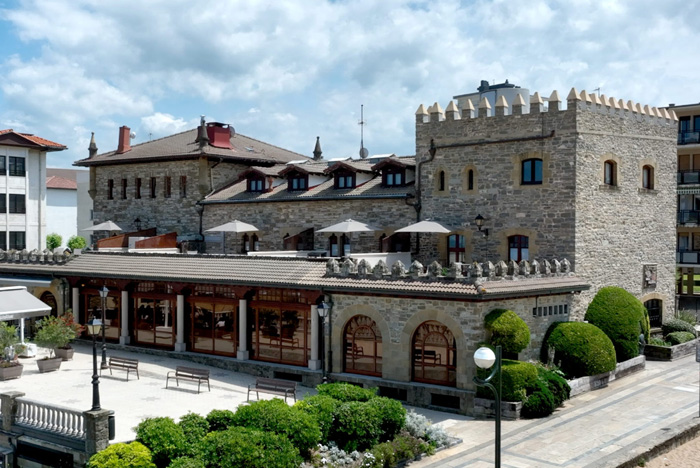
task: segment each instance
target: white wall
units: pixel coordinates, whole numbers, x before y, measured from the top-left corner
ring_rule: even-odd
[[[77,190],[61,189],[55,189],[47,188],[46,217],[46,234],[56,233],[62,236],[62,246],[66,246],[69,238],[77,234]]]
[[[89,246],[91,243],[90,237],[91,233],[90,231],[83,231],[81,230],[94,224],[92,215],[93,209],[93,201],[88,192],[89,188],[89,171],[76,171],[77,193],[77,224],[78,230],[77,234],[85,238]],[[64,242],[68,241],[67,237]]]

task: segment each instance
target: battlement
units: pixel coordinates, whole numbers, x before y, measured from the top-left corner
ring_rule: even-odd
[[[494,116],[490,116],[491,112],[491,104],[486,98],[482,98],[477,109],[468,99],[462,109],[458,109],[454,101],[450,101],[445,111],[437,102],[427,108],[421,103],[415,114],[417,126],[446,121],[466,120],[510,116],[544,114],[553,114],[563,112],[575,112],[582,111],[591,112],[639,121],[644,121],[660,125],[675,126],[678,119],[674,111],[633,102],[594,93],[588,93],[584,90],[579,92],[573,87],[566,97],[566,109],[562,108],[562,101],[557,90],[554,90],[547,99],[543,99],[537,91],[530,99],[529,109],[520,95],[516,96],[510,107],[502,95],[496,100]]]
[[[31,251],[23,250],[11,250],[5,251],[0,248],[0,262],[9,263],[21,263],[44,264],[62,264],[70,260],[74,256],[67,251],[55,254],[49,250],[40,251],[36,249]]]

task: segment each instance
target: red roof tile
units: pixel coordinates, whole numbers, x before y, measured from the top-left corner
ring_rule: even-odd
[[[63,177],[55,176],[50,176],[46,178],[46,187],[50,189],[56,189],[77,190],[77,183],[74,181]]]
[[[20,136],[25,139],[37,145],[48,148],[57,149],[66,149],[66,146],[34,135],[24,133],[16,132],[12,129],[7,129],[3,130],[0,130],[0,135],[6,134],[13,133]]]

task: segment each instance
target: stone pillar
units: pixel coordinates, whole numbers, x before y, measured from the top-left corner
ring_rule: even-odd
[[[85,449],[88,458],[98,452],[107,448],[109,444],[109,417],[113,415],[114,411],[103,409],[95,411],[87,411],[83,412],[85,423],[85,432],[86,434]]]
[[[310,307],[311,321],[311,358],[308,364],[309,369],[313,370],[317,370],[321,369],[321,361],[319,358],[320,339],[319,338],[319,318],[316,304]]]
[[[121,316],[120,320],[121,324],[120,339],[120,344],[125,345],[130,343],[129,328],[129,319],[128,315],[129,307],[129,295],[128,291],[124,290],[121,293]]]
[[[12,427],[14,420],[17,406],[16,399],[25,396],[24,392],[7,392],[0,394],[0,410],[2,413],[2,430],[7,433],[11,432]]]
[[[248,324],[247,323],[247,301],[244,299],[239,299],[239,347],[237,351],[237,359],[242,360],[249,360],[249,355],[247,339]]]
[[[184,307],[184,295],[178,293],[177,297],[176,312],[176,318],[174,324],[173,324],[176,328],[176,341],[174,350],[177,352],[184,352],[186,349],[186,345],[184,341],[185,318]]]
[[[73,318],[76,323],[80,323],[79,311],[80,309],[80,290],[76,287],[72,287],[72,299],[71,304],[73,312]]]

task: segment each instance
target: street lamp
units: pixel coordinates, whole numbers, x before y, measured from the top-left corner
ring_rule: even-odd
[[[325,320],[328,315],[331,305],[323,300],[317,307],[318,314],[321,319],[321,357],[322,379],[323,383],[327,382],[325,362]]]
[[[106,326],[103,324],[106,324],[106,299],[109,292],[108,288],[104,285],[99,291],[99,293],[101,298],[102,312],[101,326],[102,342],[102,352],[101,369],[107,369],[108,367],[106,359],[106,345],[105,330]]]
[[[496,353],[488,347],[481,347],[475,352],[474,357],[475,364],[480,368],[485,369],[494,368],[486,379],[481,379],[475,376],[473,380],[475,384],[490,388],[494,394],[495,400],[495,468],[501,468],[501,385],[502,377],[501,346],[496,346]],[[491,381],[497,375],[497,388]]]
[[[86,326],[88,333],[92,336],[93,346],[93,374],[92,378],[93,394],[92,408],[91,411],[97,411],[101,409],[100,405],[99,388],[99,377],[97,371],[97,345],[96,338],[104,328],[101,320],[91,317]]]

